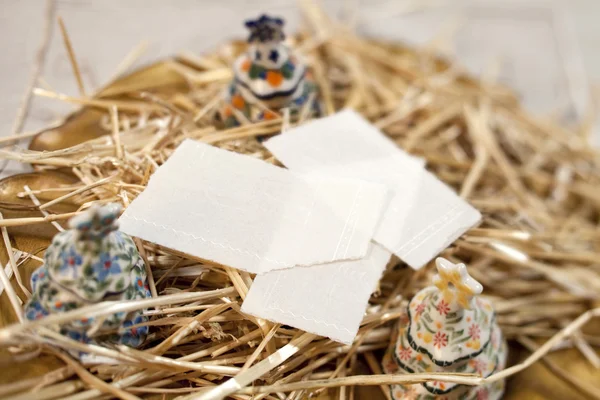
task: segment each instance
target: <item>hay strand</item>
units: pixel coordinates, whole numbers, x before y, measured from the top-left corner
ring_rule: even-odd
[[[239,309],[253,280],[249,274],[183,255],[166,248],[135,240],[151,277],[152,298],[120,303],[104,302],[32,322],[26,321],[0,329],[0,345],[25,358],[35,348],[63,359],[69,366],[59,372],[46,374],[46,383],[35,394],[36,398],[99,399],[108,395],[124,398],[149,395],[183,395],[185,399],[250,398],[303,398],[339,387],[338,396],[356,397],[353,387],[369,385],[386,394],[390,385],[439,380],[473,386],[509,377],[543,359],[557,349],[574,345],[592,366],[600,363],[594,348],[600,346],[598,336],[581,328],[600,313],[597,304],[600,291],[600,231],[600,157],[580,136],[550,122],[539,120],[525,113],[509,90],[461,74],[461,67],[435,57],[431,47],[416,49],[364,39],[307,1],[302,4],[308,28],[292,39],[314,73],[325,115],[349,106],[366,116],[399,146],[426,160],[428,168],[483,212],[483,225],[468,232],[442,255],[466,262],[496,306],[497,318],[506,336],[523,344],[533,352],[525,360],[487,378],[456,374],[381,375],[378,362],[411,296],[430,282],[432,270],[429,266],[415,273],[397,260],[391,263],[370,303],[355,342],[349,346],[243,314]],[[77,185],[20,192],[42,216],[0,220],[14,282],[0,268],[0,280],[19,319],[23,319],[18,289],[27,294],[6,228],[65,220],[79,213],[52,214],[49,207],[77,200],[81,209],[117,200],[125,207],[143,191],[150,177],[184,139],[191,138],[277,164],[277,160],[255,138],[277,134],[312,118],[307,108],[296,118],[284,110],[273,120],[220,130],[212,118],[231,75],[229,64],[244,46],[229,44],[201,57],[185,51],[165,63],[167,69],[185,78],[189,90],[140,92],[114,87],[120,97],[86,97],[72,48],[69,55],[80,91],[79,98],[37,87],[34,94],[99,110],[105,115],[97,122],[107,135],[63,149],[45,152],[1,149],[0,158],[26,162],[45,169],[69,168],[80,181]],[[82,317],[103,318],[112,313],[146,309],[151,335],[141,349],[80,344],[60,335],[56,327]],[[81,351],[114,360],[104,365],[86,366],[65,355],[65,351]],[[596,389],[552,366],[554,373],[584,394],[597,398]],[[29,398],[25,380],[0,389],[14,398]],[[142,46],[133,50],[114,75],[119,76],[144,51]],[[54,190],[62,195],[41,204],[36,196]],[[359,366],[369,368],[374,375],[359,375]],[[547,340],[540,347],[535,339]]]

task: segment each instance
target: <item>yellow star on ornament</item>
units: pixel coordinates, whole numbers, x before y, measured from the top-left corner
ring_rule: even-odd
[[[471,299],[482,292],[483,286],[477,281],[469,275],[466,267],[464,263],[455,264],[446,259],[440,257],[436,259],[436,264],[438,273],[434,276],[433,281],[434,285],[441,291],[445,299],[452,299],[456,293],[456,298],[459,305],[466,309],[471,309]]]

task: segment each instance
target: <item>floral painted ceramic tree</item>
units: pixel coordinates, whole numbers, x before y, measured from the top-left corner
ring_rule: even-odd
[[[109,204],[104,206],[95,206],[70,220],[70,229],[56,235],[46,252],[43,265],[33,273],[31,280],[32,288],[34,292],[26,307],[26,318],[32,320],[38,319],[50,314],[64,312],[105,300],[129,300],[150,297],[145,266],[131,237],[117,230],[118,226],[117,218],[122,208],[117,204]],[[124,344],[135,347],[140,345],[145,339],[148,328],[134,326],[148,320],[140,312],[112,314],[103,320],[96,321],[92,318],[84,318],[61,327],[61,332],[73,339],[87,343],[97,340]],[[94,336],[90,338],[90,332],[94,332]]]
[[[482,292],[482,286],[469,275],[464,264],[454,264],[444,258],[438,258],[436,262],[438,273],[434,278],[434,285],[422,290],[410,301],[406,316],[383,360],[383,368],[386,373],[395,374],[434,372],[474,373],[486,377],[504,368],[507,354],[506,345],[500,329],[495,320],[495,313],[489,301],[475,296]],[[404,386],[396,385],[391,386],[392,396],[395,400],[406,399],[432,400],[436,399],[461,400],[493,400],[501,398],[504,388],[504,381],[499,381],[488,385],[471,387],[452,383],[436,381]]]
[[[283,42],[285,38],[283,31],[284,20],[263,15],[259,19],[246,21],[246,26],[250,31],[248,51],[240,56],[233,65],[234,79],[225,93],[225,101],[219,112],[220,118],[227,128],[240,125],[240,120],[246,120],[250,122],[273,119],[282,108],[289,107],[292,114],[298,113],[305,106],[310,107],[309,111],[318,112],[318,104],[315,97],[316,88],[305,65]]]

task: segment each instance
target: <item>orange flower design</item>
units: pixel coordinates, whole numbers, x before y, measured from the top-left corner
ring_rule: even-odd
[[[478,350],[481,346],[481,344],[479,340],[475,340],[473,341],[469,341],[465,343],[465,346],[468,348],[472,348],[476,350]]]
[[[238,109],[243,109],[245,106],[245,101],[243,97],[241,95],[237,94],[238,95],[233,96],[231,102],[234,107]]]
[[[277,71],[268,71],[266,77],[267,82],[273,87],[279,87],[283,81],[283,75]]]
[[[248,72],[250,70],[252,62],[248,59],[247,59],[242,63],[241,68],[244,72]]]
[[[274,113],[268,110],[267,109],[264,113],[264,119],[267,120],[272,120],[277,118],[277,115]]]

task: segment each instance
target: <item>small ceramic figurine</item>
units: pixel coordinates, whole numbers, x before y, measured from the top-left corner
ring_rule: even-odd
[[[434,279],[434,285],[421,290],[409,303],[406,316],[383,359],[383,368],[386,373],[395,374],[434,372],[474,373],[486,377],[505,368],[507,348],[500,329],[495,320],[495,313],[489,301],[475,296],[482,292],[482,285],[469,275],[464,264],[456,264],[439,257],[436,261],[438,273]],[[469,386],[437,381],[420,384],[391,386],[391,394],[394,400],[407,399],[432,400],[436,399],[459,400],[493,400],[501,398],[504,388],[504,381],[499,381],[485,386]]]
[[[240,119],[245,119],[251,122],[273,119],[276,115],[272,111],[279,112],[282,108],[289,107],[292,115],[299,112],[309,100],[313,103],[306,105],[318,113],[318,104],[314,94],[316,88],[304,63],[299,60],[283,42],[285,36],[282,29],[284,24],[282,19],[262,15],[259,19],[246,21],[246,26],[250,31],[248,50],[236,60],[233,67],[234,79],[225,93],[225,101],[219,112],[220,118],[226,127],[240,126]]]
[[[69,223],[70,229],[57,234],[46,251],[43,265],[33,273],[31,280],[33,294],[25,309],[26,318],[30,320],[38,319],[50,314],[64,312],[106,300],[130,300],[150,297],[145,266],[131,237],[118,230],[118,218],[121,208],[119,204],[109,204],[104,206],[94,206],[85,212],[71,219]],[[95,341],[119,343],[137,347],[145,340],[148,328],[134,326],[147,321],[140,311],[132,313],[117,313],[102,319],[86,318],[61,326],[61,332],[74,340],[87,343]]]

